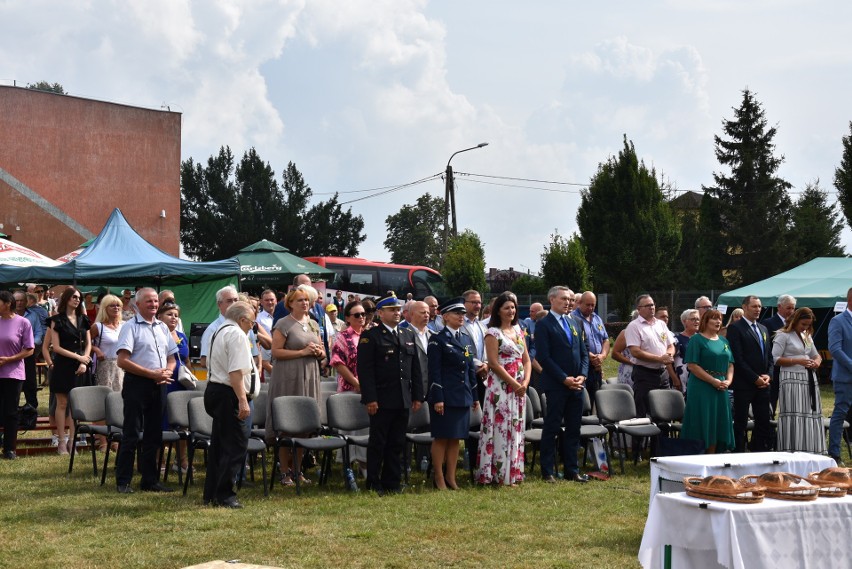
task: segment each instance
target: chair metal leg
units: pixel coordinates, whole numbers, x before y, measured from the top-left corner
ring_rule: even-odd
[[[296,491],[297,495],[300,495],[300,491],[301,469],[298,452],[295,444],[292,444],[292,452],[294,467],[294,471],[293,476],[295,480]]]
[[[188,467],[186,477],[184,478],[183,491],[183,495],[186,496],[188,489],[189,484],[193,476],[193,470],[194,472],[193,463],[195,447],[194,442],[188,442]]]
[[[626,437],[623,432],[619,432],[620,436],[622,450],[620,454],[620,461],[621,473],[623,474],[625,473],[624,458],[625,453],[626,455],[627,449]]]
[[[98,473],[97,466],[95,448],[95,436],[93,432],[89,436],[89,444],[91,452],[92,459],[93,475],[94,478],[97,478]]]
[[[71,442],[71,448],[69,462],[68,473],[69,477],[73,469],[74,460],[76,452],[76,443],[77,439],[76,435],[77,431],[77,426],[75,423],[74,430],[75,436],[70,438]],[[60,443],[62,438],[63,434],[60,434]]]

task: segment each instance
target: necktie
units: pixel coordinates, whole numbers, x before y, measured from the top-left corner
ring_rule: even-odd
[[[752,327],[758,339],[761,349],[762,352],[764,352],[765,348],[762,336],[760,331],[757,325],[758,324],[753,322]]]
[[[570,325],[568,324],[567,317],[563,316],[561,319],[561,323],[564,331],[566,333],[569,345],[573,346],[573,334]]]

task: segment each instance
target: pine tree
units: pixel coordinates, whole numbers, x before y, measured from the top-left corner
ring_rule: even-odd
[[[819,187],[819,179],[809,183],[792,210],[792,215],[795,240],[795,253],[798,263],[804,263],[817,257],[830,256],[845,256],[845,252],[840,242],[843,225],[834,205],[828,205],[828,194]]]
[[[852,228],[852,121],[850,121],[850,135],[842,137],[843,152],[840,166],[835,169],[834,185],[838,192],[838,201],[840,204],[848,225]]]
[[[745,89],[740,107],[734,109],[734,120],[723,120],[724,137],[715,136],[715,155],[720,164],[728,169],[729,173],[713,172],[715,186],[704,187],[705,193],[712,198],[713,218],[718,225],[707,229],[722,235],[719,249],[708,253],[720,258],[725,284],[732,286],[755,282],[787,269],[795,264],[795,258],[791,258],[789,228],[792,203],[787,192],[791,185],[776,174],[784,158],[774,156],[775,147],[773,141],[778,129],[768,127],[764,111],[752,92]]]

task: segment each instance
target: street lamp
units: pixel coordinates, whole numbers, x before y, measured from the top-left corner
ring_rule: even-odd
[[[445,255],[448,245],[449,213],[451,207],[452,215],[452,232],[453,236],[457,236],[457,223],[454,184],[453,170],[450,163],[454,156],[460,153],[485,147],[490,143],[483,142],[475,146],[454,152],[450,157],[447,163],[446,170],[445,193],[445,220],[444,243],[444,251]]]

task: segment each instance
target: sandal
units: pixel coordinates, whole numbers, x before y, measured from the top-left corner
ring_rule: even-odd
[[[304,476],[305,475],[300,475],[299,480],[300,484],[303,485],[308,485],[312,484],[312,481]]]
[[[289,473],[282,473],[280,477],[280,482],[283,486],[290,487],[295,486],[295,483],[292,477]]]

